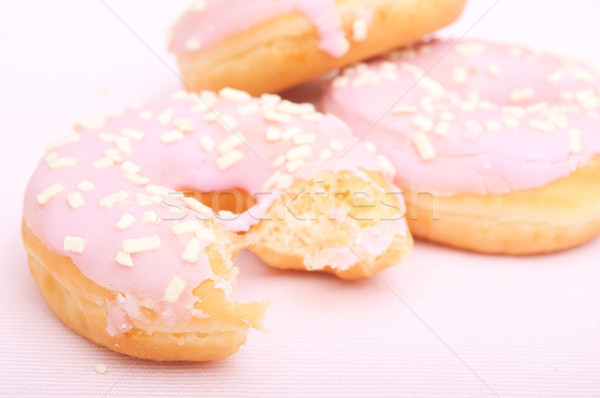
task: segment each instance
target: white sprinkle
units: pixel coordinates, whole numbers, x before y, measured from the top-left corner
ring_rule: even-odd
[[[118,150],[123,153],[130,154],[132,153],[132,149],[130,141],[131,140],[127,137],[118,137],[114,140]]]
[[[302,128],[301,128],[297,126],[290,126],[282,132],[281,137],[284,141],[290,141],[294,136],[303,132]]]
[[[459,85],[463,85],[467,84],[469,78],[469,74],[468,70],[464,67],[460,66],[455,66],[452,71],[453,77],[454,82]]]
[[[154,250],[159,248],[161,243],[159,236],[153,235],[155,236],[132,239],[127,239],[123,241],[122,246],[122,250],[127,253],[132,254],[148,251]]]
[[[569,75],[570,75],[574,78],[580,82],[588,84],[594,84],[598,82],[598,78],[594,74],[589,71],[579,67],[575,66],[571,66],[568,70]]]
[[[216,120],[219,125],[227,132],[231,132],[233,130],[237,128],[238,124],[236,120],[233,116],[229,115],[226,115],[218,114],[218,118]]]
[[[49,162],[49,168],[53,170],[61,169],[66,168],[71,168],[76,166],[78,162],[77,158],[72,158],[66,157],[64,158],[58,158],[54,159]]]
[[[299,170],[304,167],[305,163],[302,159],[297,159],[291,161],[286,164],[286,169],[289,173],[293,173]]]
[[[429,97],[424,97],[420,102],[421,107],[425,113],[435,113],[436,109],[432,99]]]
[[[164,112],[157,116],[157,120],[160,124],[164,125],[168,125],[173,117],[174,113],[173,109],[168,109],[164,111]]]
[[[305,133],[303,134],[295,135],[292,140],[292,141],[294,145],[298,145],[311,144],[315,142],[316,138],[315,134],[311,133]]]
[[[434,159],[436,155],[435,156],[435,151],[429,139],[422,131],[413,136],[413,143],[417,149],[421,157],[424,161],[428,161]]]
[[[432,120],[421,115],[416,115],[412,120],[412,125],[416,127],[423,132],[428,132],[432,130],[434,126],[434,124]]]
[[[272,163],[272,167],[275,168],[277,168],[284,164],[286,160],[286,158],[284,155],[280,155],[276,157]]]
[[[500,75],[501,73],[501,68],[499,65],[495,64],[490,64],[487,69],[488,73],[493,77],[496,77]]]
[[[287,187],[291,187],[293,182],[294,182],[294,178],[292,176],[288,175],[282,175],[277,183],[280,188],[283,189]]]
[[[147,184],[149,182],[149,178],[141,176],[135,173],[126,173],[125,176],[128,181],[136,185],[142,186]]]
[[[531,87],[526,87],[516,90],[511,93],[511,101],[515,103],[527,101],[532,99],[534,95],[534,89]]]
[[[195,220],[191,220],[189,221],[182,222],[175,224],[172,228],[172,233],[177,236],[193,233],[195,233],[199,230],[204,229],[201,223]]]
[[[191,10],[196,11],[196,12],[203,11],[206,7],[206,0],[193,0],[191,5],[190,6]]]
[[[350,47],[350,45],[349,41],[345,38],[339,41],[339,42],[337,50],[337,54],[343,55],[345,54],[349,51]]]
[[[558,69],[560,70],[557,70],[548,75],[547,78],[548,82],[555,84],[556,83],[560,82],[565,76],[566,75],[564,70],[562,69]]]
[[[94,161],[92,163],[93,167],[101,169],[102,168],[106,168],[110,167],[114,165],[114,163],[113,159],[105,157]]]
[[[44,205],[45,204],[51,199],[64,190],[64,186],[60,183],[56,183],[45,189],[39,194],[37,196],[37,200],[40,205]]]
[[[160,134],[159,138],[163,143],[168,144],[174,143],[180,141],[184,140],[184,135],[181,131],[177,130],[173,130]]]
[[[393,114],[412,114],[416,113],[419,109],[415,106],[405,105],[399,105],[395,107],[394,107],[392,111]]]
[[[181,257],[183,261],[185,261],[193,264],[197,262],[202,251],[202,247],[200,239],[192,238],[186,245]]]
[[[135,221],[135,217],[128,213],[124,213],[114,226],[118,229],[123,230],[124,230],[130,227]]]
[[[222,156],[242,145],[244,141],[243,135],[240,134],[236,135],[231,135],[222,141],[218,146],[218,151]]]
[[[183,199],[190,208],[196,212],[200,214],[210,218],[213,214],[212,209],[205,205],[200,202],[194,198],[187,197]]]
[[[101,133],[97,135],[99,139],[104,142],[111,143],[115,142],[117,136],[113,134]]]
[[[92,182],[87,180],[82,180],[77,186],[78,190],[85,192],[93,190],[95,187],[95,186]]]
[[[545,121],[539,120],[529,120],[528,122],[528,126],[534,129],[544,132],[549,133],[554,131],[555,130],[555,126],[551,123]]]
[[[446,122],[442,121],[437,124],[433,130],[433,133],[439,136],[446,136],[449,131],[451,126],[450,122]]]
[[[263,111],[263,116],[265,120],[276,123],[283,123],[281,124],[289,123],[292,121],[292,117],[290,115],[276,112],[274,111]]]
[[[153,203],[147,195],[141,193],[137,193],[136,195],[135,193],[135,199],[138,204],[139,205],[143,207],[147,207],[153,204]]]
[[[569,126],[568,118],[564,115],[559,113],[550,113],[548,116],[548,122],[552,123],[555,126],[560,129],[564,129],[566,130]]]
[[[455,47],[455,51],[464,58],[479,54],[483,53],[486,49],[486,45],[482,43],[471,42],[473,43],[458,43]]]
[[[564,101],[571,101],[575,100],[575,93],[571,91],[563,91],[559,93],[559,98]]]
[[[278,141],[281,137],[281,130],[278,129],[273,126],[269,126],[267,129],[266,134],[266,140],[270,142],[274,142]]]
[[[572,154],[576,154],[581,152],[582,145],[581,144],[581,134],[579,129],[574,128],[569,130],[568,135],[569,145],[570,151]]]
[[[64,239],[63,247],[65,251],[75,253],[83,253],[83,252],[85,248],[85,243],[83,239],[79,237],[67,236]]]
[[[113,160],[113,162],[118,163],[122,161],[122,157],[120,152],[117,149],[111,148],[112,149],[108,149],[105,153],[106,158]]]
[[[155,224],[158,222],[158,218],[157,214],[153,211],[146,211],[145,213],[144,211],[142,218],[142,222],[146,224]]]
[[[207,152],[212,152],[216,145],[210,136],[206,135],[203,135],[200,139],[200,144],[201,148],[205,150]]]
[[[391,176],[393,177],[398,173],[389,159],[383,155],[378,155],[377,158],[378,164],[381,170],[387,173]]]
[[[77,142],[80,140],[81,136],[80,134],[76,133],[62,139],[47,146],[46,147],[46,151],[51,151],[60,147],[73,143]]]
[[[368,140],[364,142],[364,145],[368,152],[372,154],[374,154],[377,152],[377,148],[375,144],[371,141],[368,141]]]
[[[185,288],[186,282],[176,276],[171,280],[166,289],[164,297],[166,301],[172,303],[176,302],[181,294]]]
[[[51,152],[44,158],[47,163],[49,163],[53,160],[57,159],[58,158],[58,154],[55,152]]]
[[[128,267],[132,267],[133,265],[132,258],[130,254],[125,252],[121,250],[119,250],[115,258],[115,261],[119,264]]]
[[[305,158],[311,155],[312,151],[312,150],[311,146],[307,145],[303,145],[301,146],[295,147],[289,150],[286,154],[286,158],[291,161]]]
[[[176,191],[168,187],[160,185],[147,185],[145,189],[148,192],[155,195],[164,196],[170,196],[178,193]]]
[[[131,139],[135,141],[140,141],[145,137],[145,133],[141,131],[129,128],[124,128],[120,131],[122,135]]]
[[[319,154],[319,159],[324,160],[332,159],[331,158],[332,154],[330,149],[328,148],[324,148]]]
[[[339,76],[335,78],[332,83],[332,87],[337,88],[344,88],[348,86],[349,84],[349,78],[346,76]]]
[[[106,373],[107,369],[106,365],[99,363],[97,365],[96,363],[94,370],[95,368],[96,373],[100,374],[101,375],[105,373]]]
[[[302,115],[302,118],[307,121],[313,122],[317,122],[322,121],[325,117],[322,113],[316,112],[315,113],[311,113]]]
[[[333,151],[340,151],[344,149],[344,144],[340,141],[336,139],[334,139],[330,141],[329,146]]]
[[[195,235],[198,240],[205,242],[209,242],[213,243],[216,242],[216,237],[213,230],[211,229],[206,228],[202,228],[195,231]]]
[[[276,106],[281,100],[280,96],[276,94],[262,94],[260,98],[263,105],[268,108],[272,108]]]
[[[281,172],[277,171],[264,183],[263,187],[263,191],[266,192],[270,190],[273,186],[275,186],[281,176]]]
[[[174,123],[176,129],[184,133],[189,133],[194,131],[194,125],[190,119],[176,119]]]
[[[299,116],[313,113],[316,111],[314,105],[310,103],[300,103],[300,104],[292,102],[288,100],[283,100],[277,105],[276,109],[280,112],[287,114]]]
[[[448,111],[445,111],[441,113],[439,117],[440,121],[448,122],[452,122],[454,119],[454,115],[452,112]]]
[[[153,117],[153,113],[150,111],[141,111],[138,116],[140,119],[145,120],[151,119]]]
[[[254,103],[249,103],[241,106],[237,108],[237,113],[242,116],[247,116],[256,115],[261,113],[261,107],[257,104],[253,102]]]
[[[67,200],[69,204],[73,209],[77,209],[81,207],[85,204],[85,202],[80,191],[75,191],[67,196]]]
[[[228,87],[224,88],[219,91],[219,95],[223,98],[224,98],[237,101],[248,101],[252,99],[251,95],[247,92]]]
[[[121,169],[128,173],[137,173],[140,171],[140,167],[132,162],[130,161],[126,161],[121,165]]]
[[[194,39],[188,39],[187,41],[186,39],[185,46],[186,50],[190,51],[194,51],[199,50],[202,46],[200,40]]]
[[[363,19],[358,18],[354,21],[352,30],[353,32],[353,39],[358,42],[366,40],[368,36],[368,26],[367,22]]]
[[[485,128],[489,131],[491,132],[500,131],[502,130],[502,125],[500,122],[494,121],[485,121],[484,124]]]
[[[243,152],[239,151],[240,150],[235,149],[220,157],[216,160],[219,170],[224,170],[228,169],[232,167],[242,160],[244,156]]]
[[[125,200],[129,197],[128,193],[124,191],[120,191],[103,198],[99,201],[99,203],[100,207],[105,208],[110,208],[119,203]]]
[[[515,57],[520,57],[524,55],[524,50],[521,48],[517,47],[513,47],[508,50],[509,55]]]
[[[504,121],[505,125],[511,129],[515,129],[518,128],[520,124],[518,120],[517,119],[509,118],[505,118]]]

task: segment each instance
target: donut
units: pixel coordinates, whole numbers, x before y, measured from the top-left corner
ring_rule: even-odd
[[[454,21],[462,10],[465,0],[413,0],[409,1],[389,0],[368,1],[364,0],[218,0],[206,1],[202,0],[193,2],[171,28],[169,50],[177,56],[184,84],[191,90],[219,90],[224,87],[233,87],[257,95],[270,92],[277,92],[314,78],[326,72],[385,52],[420,39],[425,35]]]
[[[191,95],[183,91],[144,106],[133,103],[121,112],[78,125],[77,132],[49,146],[26,188],[22,232],[32,275],[51,310],[72,330],[103,346],[131,356],[161,361],[174,360],[199,361],[223,358],[236,352],[246,339],[249,328],[260,329],[268,301],[245,302],[235,301],[233,285],[244,250],[250,250],[273,267],[328,272],[346,279],[361,279],[402,261],[412,248],[412,240],[404,219],[405,208],[400,190],[391,183],[395,172],[388,159],[363,143],[349,156],[340,156],[355,140],[347,126],[335,116],[318,113],[311,104],[296,104],[268,94],[257,99],[242,91],[227,89]]]
[[[588,241],[600,232],[600,78],[599,73],[577,60],[561,54],[540,52],[521,47],[476,40],[433,40],[397,51],[366,64],[362,63],[348,68],[338,74],[324,91],[322,107],[345,120],[362,141],[371,139],[393,163],[398,173],[394,180],[404,190],[408,208],[407,221],[414,236],[459,248],[486,253],[522,255],[556,251],[573,247]]]

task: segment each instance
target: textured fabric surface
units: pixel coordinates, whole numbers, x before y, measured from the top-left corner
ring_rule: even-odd
[[[332,277],[271,270],[250,254],[240,262],[239,295],[246,298],[268,298],[273,301],[266,318],[269,333],[251,332],[246,345],[236,355],[223,361],[201,364],[153,363],[120,356],[72,333],[55,318],[42,299],[29,275],[19,233],[23,188],[46,144],[65,135],[75,118],[115,111],[128,102],[155,98],[176,88],[180,84],[169,69],[175,62],[165,53],[165,29],[186,1],[158,2],[108,2],[136,33],[167,63],[167,67],[100,2],[38,2],[35,14],[28,2],[7,3],[0,14],[0,46],[3,50],[3,67],[0,77],[2,189],[0,195],[2,206],[0,285],[0,396],[194,396],[279,397],[283,396],[532,397],[599,397],[600,389],[600,240],[557,255],[517,258],[476,255],[418,242],[412,257],[403,265],[387,270],[377,278],[350,284]],[[595,13],[587,0],[571,1],[568,9],[541,1],[501,2],[473,29],[472,35],[545,47],[563,47],[600,66],[600,54],[590,50],[599,31]],[[465,33],[495,1],[473,0],[459,22],[443,34],[456,37]],[[109,368],[104,375],[95,374],[94,365],[101,362]]]

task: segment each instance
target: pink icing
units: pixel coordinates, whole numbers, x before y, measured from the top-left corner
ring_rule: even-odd
[[[342,72],[327,89],[323,99],[323,110],[336,114],[348,123],[359,136],[369,131],[364,138],[385,144],[380,148],[393,162],[397,170],[396,182],[402,187],[448,195],[464,192],[498,194],[517,190],[541,187],[571,173],[600,152],[600,122],[598,112],[600,105],[600,75],[578,61],[553,54],[540,54],[524,48],[476,41],[463,41],[453,48],[451,40],[435,40],[348,69]],[[425,133],[435,153],[434,158],[423,157],[412,139],[417,133]],[[434,132],[444,112],[452,114],[453,118],[444,136]],[[533,97],[520,96],[514,92],[529,87],[533,89]],[[414,118],[428,118],[432,124],[425,127]],[[572,141],[572,136],[580,136],[580,147]],[[385,113],[394,106],[405,107],[395,112]],[[461,68],[467,71],[467,78],[461,77]],[[431,68],[421,83],[416,81]]]
[[[170,45],[171,51],[179,55],[194,52],[198,48],[191,48],[186,44],[194,42],[202,48],[211,46],[232,35],[249,29],[258,24],[280,15],[299,12],[305,15],[315,26],[321,39],[320,49],[335,57],[341,57],[347,52],[348,44],[334,0],[211,0],[204,2],[196,2],[197,7],[192,6],[183,14],[173,28],[173,33]]]
[[[143,106],[131,106],[120,114],[109,117],[77,133],[73,142],[50,149],[29,181],[24,199],[24,218],[29,228],[53,251],[69,257],[85,276],[102,286],[122,294],[111,304],[107,330],[112,334],[132,327],[125,319],[125,314],[141,320],[140,306],[158,310],[166,324],[183,314],[193,301],[191,290],[207,278],[218,279],[211,271],[207,256],[202,252],[196,264],[182,260],[182,252],[194,235],[175,235],[171,228],[180,222],[206,218],[191,210],[181,214],[171,213],[170,208],[187,204],[181,197],[167,194],[185,188],[206,192],[237,188],[244,189],[256,198],[256,205],[232,220],[216,219],[227,229],[234,232],[246,231],[263,217],[270,205],[295,178],[309,178],[321,170],[361,172],[365,170],[380,171],[381,157],[373,154],[372,148],[361,144],[353,150],[351,156],[341,157],[342,152],[354,144],[355,139],[344,124],[334,116],[317,113],[311,104],[297,105],[274,96],[264,96],[260,99],[251,98],[244,93],[231,90],[228,95],[175,93],[172,97]],[[133,267],[118,264],[115,258],[125,239],[159,236],[159,249],[132,254]],[[223,153],[240,152],[244,158],[221,170],[216,160],[222,157],[219,146],[228,140],[239,146]],[[294,148],[304,148],[303,167],[288,169],[290,158],[273,166],[273,160],[283,158]],[[165,291],[175,276],[185,282],[185,288],[175,303],[165,301]],[[84,239],[85,249],[81,254],[66,251],[63,245],[66,235]],[[56,182],[63,185],[63,190],[43,204],[38,203],[38,195]],[[108,208],[100,206],[100,200],[120,191],[126,192],[128,197]],[[127,179],[123,166],[138,165],[137,177],[148,177],[138,185]],[[115,226],[125,212],[137,219],[128,229],[120,230]],[[267,132],[271,126],[284,135],[294,127],[297,135],[267,140]],[[66,198],[79,190],[85,203],[74,209]],[[113,166],[99,168],[92,163],[107,156],[116,159]],[[262,188],[277,172],[283,187]],[[50,167],[70,158],[78,160],[75,166],[56,169]],[[156,212],[159,221],[147,224],[142,221],[144,212]],[[162,139],[165,132],[181,134],[178,141],[166,144]],[[147,191],[153,185],[168,187],[162,196]],[[230,129],[215,120],[215,113],[246,143],[241,143]],[[208,136],[216,146],[212,150],[201,143]],[[84,179],[95,184],[90,191],[80,187]],[[218,218],[209,211],[208,218]],[[137,135],[125,128],[136,130]]]

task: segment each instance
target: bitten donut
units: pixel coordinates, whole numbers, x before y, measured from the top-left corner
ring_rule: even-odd
[[[425,35],[454,21],[462,10],[465,0],[379,0],[375,1],[357,0],[208,0],[195,1],[172,27],[170,49],[178,58],[183,80],[191,90],[218,90],[224,87],[234,87],[257,95],[267,92],[277,92],[316,77],[326,72],[385,52],[405,44],[417,41]]]
[[[84,124],[78,132],[50,146],[27,186],[24,203],[23,237],[33,277],[49,306],[68,327],[95,342],[122,353],[154,360],[212,360],[232,355],[244,342],[249,327],[260,329],[267,302],[244,303],[233,300],[232,283],[238,270],[233,260],[240,250],[249,249],[275,267],[329,272],[348,279],[362,278],[401,261],[411,249],[412,241],[405,222],[402,195],[390,181],[394,171],[389,160],[368,145],[361,145],[348,157],[339,156],[354,140],[346,125],[333,116],[317,113],[311,104],[295,104],[270,94],[257,99],[244,92],[224,88],[219,95],[207,91],[198,95],[180,92],[144,107],[135,104],[119,114]]]
[[[461,248],[490,253],[527,254],[556,251],[581,244],[600,233],[600,74],[576,60],[555,54],[538,53],[521,47],[474,41],[455,42],[447,40],[437,40],[400,51],[366,64],[360,64],[344,70],[327,89],[323,99],[323,109],[341,116],[362,140],[372,140],[391,159],[398,171],[395,182],[406,191],[409,227],[415,236]]]

